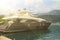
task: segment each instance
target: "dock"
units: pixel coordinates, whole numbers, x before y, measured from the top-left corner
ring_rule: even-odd
[[[9,38],[4,36],[0,36],[0,40],[13,40]]]

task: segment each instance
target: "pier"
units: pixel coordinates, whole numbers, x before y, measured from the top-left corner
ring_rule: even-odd
[[[4,36],[0,36],[0,40],[13,40]]]

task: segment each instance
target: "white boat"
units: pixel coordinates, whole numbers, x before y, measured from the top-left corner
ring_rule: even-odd
[[[40,18],[34,17],[34,15],[32,15],[30,11],[23,10],[18,12],[20,13],[16,16],[11,16],[2,18],[3,20],[8,21],[6,24],[6,26],[3,25],[4,29],[1,28],[3,26],[0,26],[0,30],[2,32],[13,32],[24,31],[33,30],[44,29],[48,29],[48,28],[50,25],[52,23],[44,19]]]

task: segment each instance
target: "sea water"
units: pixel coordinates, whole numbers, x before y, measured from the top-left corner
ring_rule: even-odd
[[[48,30],[38,30],[32,31],[34,30],[22,32],[8,33],[0,33],[0,35],[1,35],[5,36],[14,40],[60,40],[60,24],[53,23],[49,26]]]

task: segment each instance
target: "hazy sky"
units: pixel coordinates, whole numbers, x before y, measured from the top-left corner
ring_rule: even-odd
[[[31,10],[35,12],[41,12],[41,13],[45,12],[43,13],[48,12],[52,10],[59,9],[60,9],[60,0],[0,0],[0,14],[5,14],[5,15],[9,13],[9,12],[13,12],[16,13],[18,9],[27,8],[29,10]]]

